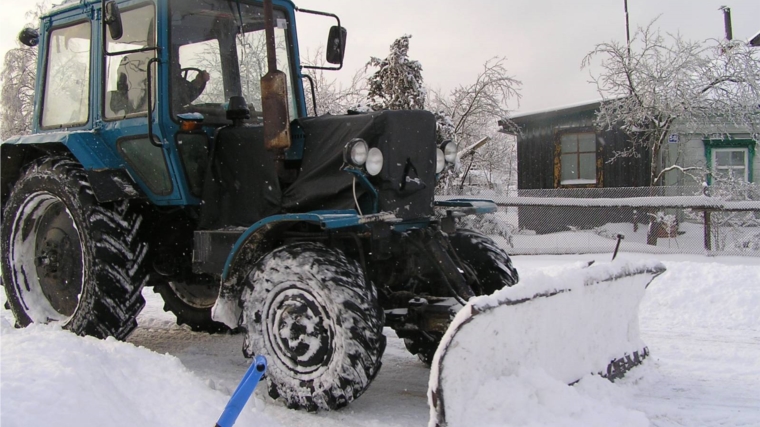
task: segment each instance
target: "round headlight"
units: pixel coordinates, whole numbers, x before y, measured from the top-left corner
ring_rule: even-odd
[[[439,148],[435,150],[437,155],[436,158],[436,174],[438,174],[442,172],[445,166],[445,156],[443,151]]]
[[[449,163],[454,163],[456,159],[457,155],[457,149],[456,144],[452,141],[449,140],[442,143],[440,148],[443,150],[444,154],[445,161]]]
[[[344,150],[344,162],[356,167],[362,166],[367,161],[368,146],[366,142],[359,138],[354,138],[345,145]]]
[[[383,155],[380,149],[375,147],[370,149],[368,153],[365,167],[367,171],[371,176],[375,176],[381,172],[383,167]]]

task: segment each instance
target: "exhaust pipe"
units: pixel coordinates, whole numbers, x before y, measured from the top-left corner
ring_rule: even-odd
[[[290,123],[287,100],[287,77],[285,73],[277,69],[276,50],[275,43],[273,9],[272,0],[264,0],[264,8],[266,43],[268,66],[268,72],[262,77],[260,82],[261,86],[263,117],[265,148],[276,154],[278,171],[283,177],[284,165],[284,152],[291,146],[290,129]]]

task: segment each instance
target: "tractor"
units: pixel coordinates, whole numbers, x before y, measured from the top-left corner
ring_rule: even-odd
[[[519,281],[508,255],[488,237],[456,226],[458,217],[495,211],[496,205],[488,200],[435,200],[437,177],[456,160],[457,148],[451,141],[437,142],[435,117],[427,111],[381,111],[308,117],[305,90],[314,85],[299,57],[296,13],[336,20],[327,37],[325,69],[341,69],[348,33],[336,15],[298,8],[288,0],[68,0],[41,17],[39,29],[24,29],[19,41],[39,49],[32,133],[3,141],[0,190],[2,209],[2,282],[18,327],[55,321],[76,334],[124,339],[137,327],[137,317],[144,305],[143,288],[152,287],[180,323],[203,332],[240,332],[245,356],[263,355],[268,358],[268,394],[291,408],[311,410],[341,408],[361,395],[378,373],[386,344],[385,327],[392,328],[412,353],[429,363],[455,312],[473,295],[488,294]]]

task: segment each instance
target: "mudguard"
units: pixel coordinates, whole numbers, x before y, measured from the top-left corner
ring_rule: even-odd
[[[467,413],[483,384],[516,375],[520,369],[541,368],[552,377],[567,384],[572,384],[588,374],[598,374],[611,379],[618,378],[641,361],[649,352],[639,337],[638,308],[646,288],[653,279],[666,270],[659,261],[627,262],[619,260],[586,268],[575,267],[550,273],[536,274],[523,279],[520,284],[498,291],[492,295],[472,299],[457,315],[444,336],[433,359],[428,392],[430,411],[429,427],[467,426],[472,414]]]
[[[18,178],[23,168],[32,158],[40,156],[45,152],[59,153],[70,152],[84,168],[97,199],[102,203],[145,196],[126,170],[124,162],[110,150],[101,137],[92,131],[76,131],[74,132],[53,132],[31,135],[16,136],[4,141],[0,147],[2,162],[2,198],[7,197],[12,185]]]
[[[212,311],[213,320],[223,323],[232,328],[238,327],[241,310],[239,300],[243,290],[245,278],[253,266],[260,258],[273,249],[273,242],[278,240],[280,232],[296,223],[306,223],[316,225],[326,231],[333,230],[350,229],[367,225],[374,222],[394,222],[399,221],[394,214],[385,212],[371,215],[359,215],[355,210],[343,210],[339,211],[315,211],[310,213],[277,215],[266,218],[249,227],[238,239],[227,258],[222,276],[219,295]]]

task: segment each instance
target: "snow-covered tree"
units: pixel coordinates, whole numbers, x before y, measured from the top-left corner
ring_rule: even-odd
[[[370,107],[374,110],[405,110],[424,109],[427,95],[423,84],[422,71],[422,65],[418,61],[410,59],[408,55],[410,35],[404,35],[394,41],[390,47],[390,54],[384,59],[371,57],[365,68],[373,67],[378,69],[368,79],[368,92],[367,96]]]
[[[590,67],[597,59],[601,61],[599,71],[592,73],[591,78],[603,100],[595,123],[604,130],[620,125],[634,144],[627,150],[615,153],[615,157],[637,156],[637,148],[644,147],[652,154],[651,183],[656,185],[662,169],[672,166],[660,164],[660,153],[676,123],[680,133],[729,133],[728,127],[737,127],[755,134],[760,124],[760,52],[740,41],[710,40],[703,42],[685,40],[678,34],[663,35],[654,25],[655,20],[647,26],[637,30],[630,45],[614,41],[599,44],[583,59],[582,67]]]
[[[458,181],[455,187],[450,181],[441,185],[449,190],[463,191],[465,186],[485,187],[493,189],[500,184],[508,185],[514,174],[514,160],[515,152],[514,141],[509,137],[499,132],[499,123],[507,127],[512,122],[508,121],[510,102],[519,102],[520,96],[519,90],[521,82],[509,74],[505,64],[506,58],[493,58],[486,61],[473,83],[460,85],[448,94],[444,94],[439,91],[431,91],[430,109],[446,120],[446,129],[461,151],[485,137],[490,137],[488,142],[467,156],[457,176]]]
[[[37,57],[37,48],[24,46],[19,44],[19,47],[9,50],[4,57],[3,72],[0,76],[2,83],[2,89],[0,95],[2,115],[0,117],[0,139],[4,140],[12,136],[30,133],[34,108],[34,97]]]
[[[426,109],[427,90],[424,86],[421,63],[415,60],[411,60],[408,55],[410,35],[404,35],[394,41],[390,47],[390,54],[384,59],[372,57],[366,65],[365,70],[370,67],[377,67],[376,71],[367,78],[367,105],[369,110],[404,110]],[[448,112],[441,109],[427,108],[435,114],[437,142],[456,139],[456,126]]]
[[[482,69],[473,83],[461,85],[446,95],[437,92],[433,93],[432,107],[437,111],[441,111],[450,117],[454,126],[453,134],[461,141],[474,142],[484,136],[484,130],[489,129],[498,130],[497,121],[506,119],[509,114],[509,105],[513,100],[519,103],[520,95],[519,90],[521,82],[509,74],[505,66],[506,58],[492,58],[485,62]]]
[[[3,59],[3,68],[0,74],[0,82],[2,86],[0,94],[0,140],[4,140],[14,135],[28,134],[31,130],[34,108],[34,96],[38,47],[26,47],[17,41],[17,47],[8,51]],[[38,24],[38,19],[48,8],[48,0],[36,3],[34,8],[25,14],[30,23],[26,27],[36,28]]]

